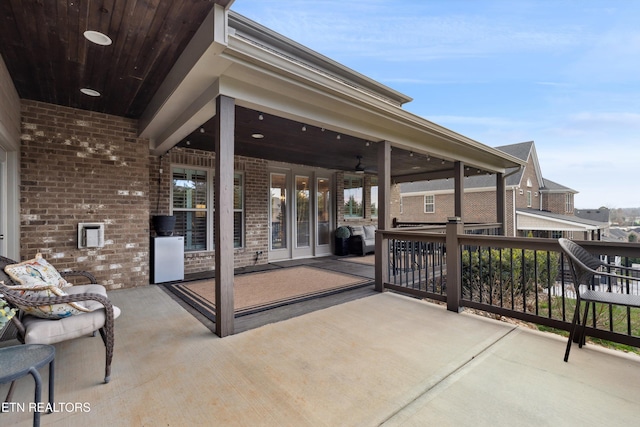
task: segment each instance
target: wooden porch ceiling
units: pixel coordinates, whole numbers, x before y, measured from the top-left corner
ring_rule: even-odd
[[[235,152],[239,155],[289,163],[340,170],[355,173],[359,155],[366,173],[377,173],[377,142],[365,140],[348,135],[275,116],[243,107],[237,105],[236,110]],[[395,177],[406,176],[429,171],[435,173],[447,174],[453,169],[453,162],[435,158],[422,154],[412,153],[394,146],[391,157],[391,169]],[[210,120],[178,144],[178,146],[209,151],[214,151],[214,139],[213,120]],[[253,134],[261,134],[264,138],[253,138]]]
[[[226,6],[231,0],[140,1],[136,0],[2,0],[0,4],[0,50],[20,97],[60,105],[138,119],[161,83],[195,32],[216,3]],[[113,40],[112,46],[100,46],[87,41],[82,34],[87,30],[101,31]],[[90,97],[79,92],[84,86],[101,92],[102,97]]]

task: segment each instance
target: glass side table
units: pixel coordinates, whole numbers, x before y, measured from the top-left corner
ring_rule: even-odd
[[[41,379],[38,369],[49,363],[49,406],[53,408],[54,390],[54,365],[55,349],[52,345],[36,344],[26,344],[3,348],[0,348],[0,384],[11,382],[30,374],[34,378],[35,384],[35,395],[34,399],[35,403],[33,426],[40,426],[41,392]]]

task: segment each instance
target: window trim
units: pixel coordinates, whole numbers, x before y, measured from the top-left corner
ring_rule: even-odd
[[[185,250],[185,252],[191,253],[202,252],[210,252],[215,250],[215,241],[214,237],[215,229],[215,208],[214,204],[215,196],[215,188],[214,184],[215,174],[215,169],[175,163],[170,165],[171,176],[170,199],[170,211],[173,216],[175,211],[180,212],[205,212],[207,217],[206,226],[206,240],[204,249]],[[181,208],[175,209],[173,202],[173,178],[175,169],[202,171],[206,172],[206,208]],[[244,171],[234,171],[234,192],[236,176],[240,176],[242,194],[241,196],[242,208],[238,209],[235,208],[235,198],[233,207],[234,217],[236,212],[241,212],[240,219],[240,245],[236,246],[234,237],[234,249],[244,249],[246,242],[246,231],[245,227],[246,217],[246,180]],[[185,238],[185,246],[187,241]]]
[[[565,213],[569,213],[573,211],[573,195],[570,193],[566,193],[565,196]]]
[[[237,209],[236,210],[234,202],[234,217],[236,212],[241,212],[240,221],[240,244],[236,247],[234,238],[234,249],[241,249],[245,247],[246,236],[245,231],[246,204],[246,196],[245,175],[245,171],[234,171],[234,192],[235,190],[235,180],[236,176],[239,176],[241,181],[240,185],[242,193],[241,196],[241,208]],[[234,226],[235,229],[235,223]]]
[[[200,167],[194,167],[190,165],[176,164],[172,164],[170,169],[171,173],[170,202],[170,210],[172,215],[175,215],[175,212],[204,212],[206,216],[206,228],[205,249],[187,249],[186,246],[188,241],[186,235],[184,240],[185,248],[185,253],[191,253],[209,251],[209,248],[213,248],[212,238],[213,234],[209,228],[210,227],[209,223],[213,217],[213,208],[212,204],[213,198],[212,189],[213,185],[212,170]],[[175,169],[182,169],[186,171],[203,171],[206,175],[205,184],[206,182],[206,208],[175,208],[174,203],[174,186],[173,184]]]
[[[427,214],[431,214],[435,213],[435,195],[431,194],[432,195],[424,195],[423,198],[424,213]],[[431,206],[432,211],[427,209],[427,205],[431,205]],[[432,201],[428,203],[426,198],[431,198]]]
[[[363,219],[365,216],[365,211],[364,207],[366,201],[364,195],[364,177],[360,176],[346,175],[345,173],[343,180],[343,196],[342,211],[344,219]],[[355,188],[360,188],[362,200],[361,205],[361,212],[359,215],[347,214],[345,211],[345,207],[344,194],[347,189],[353,189]],[[352,183],[356,180],[360,182],[360,187],[353,187]],[[347,179],[351,185],[347,187],[346,183]]]
[[[378,180],[375,176],[371,178],[369,191],[370,195],[370,201],[369,205],[371,210],[371,219],[377,219],[379,215],[379,196],[378,198],[379,191]],[[376,197],[374,198],[373,194],[373,190],[374,186],[376,189]],[[375,216],[373,206],[375,201]]]

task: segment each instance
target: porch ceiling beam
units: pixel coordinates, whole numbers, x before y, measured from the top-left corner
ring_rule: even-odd
[[[451,169],[429,172],[408,175],[392,176],[392,181],[397,184],[402,183],[411,182],[426,181],[444,179],[450,178],[454,178],[455,174],[455,169],[451,167]]]

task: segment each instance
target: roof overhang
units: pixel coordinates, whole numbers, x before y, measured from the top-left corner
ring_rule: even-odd
[[[429,155],[453,162],[458,161],[484,172],[503,173],[509,168],[524,165],[522,160],[468,138],[402,109],[401,105],[410,98],[354,72],[259,25],[220,6],[216,5],[155,96],[140,121],[140,136],[150,139],[150,149],[153,154],[163,154],[215,115],[215,97],[224,95],[234,98],[237,105],[370,141],[389,141],[392,147]],[[393,176],[396,182],[426,179],[418,174],[404,177]]]

